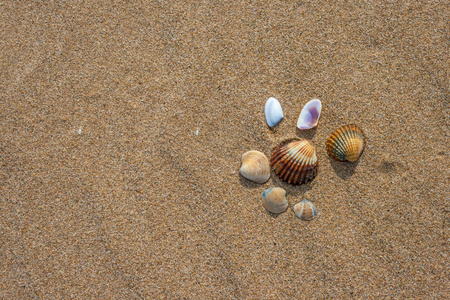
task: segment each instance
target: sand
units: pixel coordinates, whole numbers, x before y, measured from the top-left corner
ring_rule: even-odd
[[[224,299],[403,298],[442,299],[449,296],[450,188],[448,66],[448,1],[360,2],[356,4],[340,1],[210,1],[194,2],[164,1],[129,2],[85,1],[1,1],[0,6],[0,213],[0,299]],[[273,175],[266,184],[255,184],[239,176],[240,156],[248,150],[259,150],[269,156],[274,146],[293,137],[306,138],[316,145],[320,168],[316,179],[308,185],[290,186]],[[356,123],[367,135],[367,146],[358,163],[350,164],[330,160],[324,146],[332,130],[349,123]],[[261,192],[275,185],[286,189],[290,208],[280,215],[271,215],[261,206]],[[295,129],[302,106],[314,97],[322,100],[323,108],[318,128],[304,132]],[[279,99],[286,117],[272,130],[264,119],[264,103],[270,96]],[[304,198],[311,200],[320,212],[317,218],[307,223],[294,216],[293,205]]]

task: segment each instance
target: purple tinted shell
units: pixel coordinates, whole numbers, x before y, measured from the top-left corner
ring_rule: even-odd
[[[312,99],[314,100],[309,101],[303,108],[301,112],[297,123],[297,127],[300,129],[310,129],[316,126],[317,126],[322,108],[321,101],[317,99]]]

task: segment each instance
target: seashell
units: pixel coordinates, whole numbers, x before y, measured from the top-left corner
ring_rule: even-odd
[[[310,129],[316,126],[317,126],[322,108],[321,101],[317,99],[312,99],[314,100],[309,101],[303,108],[299,116],[298,122],[297,123],[297,127],[300,129]]]
[[[278,175],[282,180],[295,185],[306,183],[314,179],[318,170],[318,162],[315,147],[306,140],[295,140],[286,144],[282,144],[275,149],[271,157],[271,165],[276,175]]]
[[[283,212],[287,209],[288,205],[288,202],[285,197],[286,192],[285,190],[281,188],[276,187],[274,188],[270,188],[265,190],[262,194],[262,203],[264,207],[264,208],[273,213],[279,213]]]
[[[265,114],[266,120],[269,126],[272,127],[278,124],[282,119],[284,117],[282,109],[280,104],[278,100],[272,97],[271,97],[266,101],[265,108]]]
[[[307,221],[317,216],[317,210],[313,203],[306,199],[303,199],[301,202],[297,203],[294,207],[294,212],[297,217],[303,220]]]
[[[327,141],[326,146],[328,154],[333,158],[340,161],[346,161],[355,162],[360,156],[364,149],[365,145],[365,138],[363,132],[356,125],[352,124],[350,125],[346,125],[336,130],[332,133],[330,137]]]
[[[244,177],[254,182],[259,183],[263,183],[267,181],[270,177],[270,166],[269,161],[267,157],[264,153],[258,151],[252,150],[247,152],[242,155],[242,164],[240,170],[240,174]]]

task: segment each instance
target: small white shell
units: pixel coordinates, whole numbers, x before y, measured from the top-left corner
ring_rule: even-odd
[[[309,200],[305,199],[304,198],[301,202],[297,203],[294,207],[294,211],[295,215],[301,219],[306,221],[310,220],[315,217],[316,217],[317,213],[317,209],[316,208]]]
[[[317,126],[322,108],[321,101],[317,99],[312,99],[314,100],[309,101],[303,108],[301,112],[297,123],[297,127],[300,129],[310,129],[316,126]]]
[[[270,177],[270,166],[269,161],[266,155],[259,151],[252,150],[243,154],[242,159],[242,164],[240,170],[240,174],[244,177],[254,182],[259,183],[263,183],[267,181]]]
[[[285,190],[281,188],[276,187],[274,188],[270,188],[265,190],[262,194],[262,203],[264,207],[264,208],[273,213],[279,213],[283,212],[287,209],[288,205],[288,202],[285,197],[286,192]]]
[[[281,105],[278,100],[272,97],[271,97],[266,101],[265,108],[265,114],[266,120],[269,126],[272,127],[278,124],[282,119],[284,117]]]

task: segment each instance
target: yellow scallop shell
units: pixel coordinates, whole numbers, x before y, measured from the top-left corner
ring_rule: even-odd
[[[282,180],[295,185],[307,183],[314,179],[317,174],[318,168],[318,162],[316,154],[316,148],[306,140],[295,140],[277,147],[274,151],[271,157],[271,165],[276,175],[278,175]]]
[[[329,138],[326,144],[327,151],[330,156],[335,159],[341,161],[346,161],[355,162],[359,158],[363,151],[365,146],[365,137],[363,132],[356,125],[352,124],[350,125],[346,125],[334,131]]]

